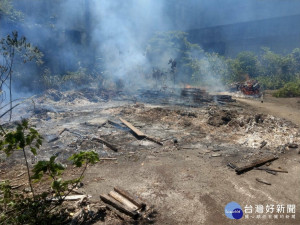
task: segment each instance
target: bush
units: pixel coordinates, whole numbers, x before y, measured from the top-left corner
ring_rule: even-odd
[[[278,77],[277,77],[260,76],[256,78],[260,84],[263,89],[267,89],[272,90],[278,89],[282,87],[283,87],[286,82]]]
[[[274,97],[300,97],[300,79],[299,79],[295,82],[289,82],[284,85],[285,86],[281,88],[275,92],[273,94]]]
[[[37,155],[37,151],[42,144],[42,138],[40,135],[34,128],[30,127],[27,120],[23,120],[17,127],[15,131],[5,131],[0,125],[0,151],[3,151],[8,157],[15,151],[22,151],[23,153],[27,171],[27,176],[31,194],[26,195],[17,191],[13,190],[8,180],[0,182],[0,224],[66,224],[69,218],[69,215],[65,213],[65,210],[62,204],[67,196],[74,190],[82,179],[85,171],[86,171],[88,164],[94,164],[99,160],[98,155],[94,152],[82,152],[72,155],[70,159],[76,167],[83,167],[83,170],[78,178],[70,180],[63,180],[61,176],[66,167],[55,161],[56,156],[52,156],[50,160],[38,161],[32,171],[33,175],[30,175],[30,171],[28,163],[28,156],[29,150],[33,155]],[[42,181],[45,176],[52,181],[49,188],[45,188],[43,193],[38,193],[34,187],[32,182]],[[53,192],[58,201],[50,201],[53,197]]]

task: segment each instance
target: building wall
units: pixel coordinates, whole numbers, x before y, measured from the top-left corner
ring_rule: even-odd
[[[200,44],[205,50],[217,52],[223,55],[233,56],[242,51],[259,51],[261,47],[268,47],[277,52],[283,53],[288,52],[295,48],[300,47],[300,27],[299,23],[300,19],[300,14],[297,15],[261,20],[239,23],[228,25],[198,29],[188,30],[189,38],[191,42]]]

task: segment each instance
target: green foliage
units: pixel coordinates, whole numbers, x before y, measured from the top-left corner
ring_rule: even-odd
[[[198,44],[193,44],[189,42],[187,38],[188,34],[184,32],[178,31],[171,31],[167,32],[159,32],[155,34],[153,38],[149,42],[146,51],[146,55],[150,62],[153,67],[158,68],[163,68],[167,66],[170,59],[175,59],[177,63],[178,70],[185,74],[192,74],[197,66],[197,60],[204,52]]]
[[[30,127],[27,120],[23,120],[20,124],[18,124],[15,131],[5,131],[2,127],[0,134],[1,134],[0,143],[0,150],[5,152],[8,157],[15,151],[21,149],[23,150],[25,160],[28,173],[28,180],[33,196],[27,195],[14,191],[8,181],[4,181],[0,183],[0,224],[63,224],[67,223],[68,215],[64,213],[65,209],[61,206],[64,200],[82,179],[88,164],[94,164],[99,160],[98,155],[94,152],[81,152],[70,157],[70,160],[78,167],[84,166],[83,170],[80,176],[77,178],[69,180],[65,180],[62,178],[65,168],[62,164],[55,162],[57,156],[52,156],[49,160],[39,161],[34,167],[32,171],[34,175],[30,176],[30,173],[25,150],[26,149],[30,150],[32,154],[36,155],[39,148],[42,144],[42,137],[34,128]],[[46,191],[42,193],[35,194],[31,181],[42,181],[44,176],[51,179],[51,191]],[[53,190],[59,201],[48,201],[53,197],[52,192]]]
[[[49,176],[53,178],[54,178],[57,176],[61,175],[65,168],[60,164],[56,163],[55,162],[56,156],[52,156],[49,161],[40,161],[35,165],[33,170],[34,174],[32,177],[34,180],[39,181],[43,176],[43,174],[48,173]]]
[[[12,95],[12,88],[14,69],[15,65],[21,62],[26,63],[35,60],[38,65],[43,63],[41,59],[43,55],[38,48],[33,46],[29,43],[27,41],[25,37],[19,37],[17,32],[15,31],[8,35],[4,38],[0,39],[0,58],[1,56],[0,65],[0,104],[5,98],[5,93],[3,89],[4,84],[8,88],[9,92],[10,110],[10,120],[13,106],[12,103],[13,98]],[[28,78],[25,79],[28,80]]]
[[[300,71],[300,48],[296,48],[292,51],[291,56],[293,58],[295,65],[295,71],[299,73]]]
[[[282,56],[271,51],[267,48],[263,48],[263,53],[261,57],[261,66],[262,64],[261,71],[261,75],[264,76],[273,78],[277,78],[281,80],[286,81],[290,80],[291,75],[293,71],[294,63],[293,58],[289,55],[286,56]]]
[[[231,58],[227,59],[228,71],[228,76],[223,79],[226,83],[235,82],[239,82],[244,81],[249,78],[258,80],[263,88],[268,89],[277,89],[283,87],[287,82],[291,82],[296,80],[300,73],[300,49],[298,48],[294,49],[291,54],[285,55],[284,56],[273,52],[268,48],[262,48],[262,53],[257,56],[252,53],[248,52],[243,52],[239,54],[236,58]]]
[[[277,89],[283,87],[283,86],[285,83],[284,79],[283,81],[280,77],[260,76],[256,78],[260,84],[264,89],[268,89],[272,90]]]
[[[293,82],[289,82],[284,85],[284,86],[275,92],[273,94],[274,97],[300,97],[300,79],[296,80],[298,81]]]
[[[229,68],[230,73],[231,75],[229,78],[232,82],[237,81],[241,81],[246,80],[248,76],[249,77],[253,78],[257,76],[258,74],[258,60],[254,53],[250,52],[242,52],[238,54],[238,56],[234,59],[230,59],[227,61]]]
[[[83,163],[84,164],[94,164],[99,161],[99,159],[98,154],[97,154],[94,152],[83,152],[81,151],[80,153],[74,154],[70,157],[70,160],[74,162],[72,163],[78,167],[81,167]]]
[[[177,58],[190,57],[191,51],[194,50],[201,50],[200,46],[199,45],[190,43],[187,39],[187,33],[179,31],[171,31],[167,32],[157,32],[151,40],[149,41],[146,53],[149,59],[155,62],[157,61],[157,58],[161,58],[167,54],[167,60],[169,60],[169,58]]]
[[[14,150],[21,150],[26,148],[24,147],[29,147],[32,153],[35,155],[37,154],[37,149],[39,149],[42,144],[42,136],[33,128],[28,126],[28,121],[23,119],[21,123],[17,125],[16,131],[9,132],[3,135],[4,138],[0,141],[0,150],[3,150],[6,154],[7,156],[11,155]]]
[[[192,80],[195,84],[199,85],[210,86],[221,86],[221,80],[228,76],[228,72],[226,63],[224,57],[223,57],[216,53],[204,53],[201,58],[197,59],[197,58],[193,59],[189,64],[186,65],[191,68],[192,74]]]
[[[51,213],[48,209],[52,207],[51,201],[47,200],[48,193],[44,193],[37,195],[35,199],[27,196],[22,193],[18,193],[13,191],[8,181],[0,182],[0,190],[3,194],[0,198],[0,224],[39,224],[43,225],[54,224],[66,224],[68,219],[68,215],[61,209]]]

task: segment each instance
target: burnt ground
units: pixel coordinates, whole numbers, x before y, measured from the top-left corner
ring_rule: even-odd
[[[38,160],[49,158],[52,154],[59,154],[57,160],[67,165],[67,159],[72,153],[87,150],[94,150],[103,158],[113,157],[117,160],[103,160],[88,169],[83,181],[84,185],[78,191],[93,196],[89,199],[91,206],[103,207],[104,203],[100,201],[99,196],[112,190],[114,186],[119,186],[138,196],[157,211],[154,224],[234,224],[242,222],[242,224],[300,224],[299,210],[300,204],[299,176],[300,160],[299,148],[288,148],[289,143],[300,144],[300,131],[297,125],[283,118],[277,117],[255,106],[240,101],[223,104],[211,102],[194,107],[180,104],[163,104],[149,101],[145,103],[129,96],[92,99],[80,93],[56,93],[52,92],[36,99],[35,109],[32,105],[25,107],[18,113],[31,114],[30,121],[46,139],[37,159],[31,157],[32,165]],[[239,203],[243,210],[246,205],[278,205],[296,204],[296,219],[288,218],[270,219],[266,212],[267,219],[257,218],[258,213],[249,214],[255,218],[237,220],[229,220],[224,213],[224,208],[231,200]],[[289,172],[273,175],[261,170],[254,170],[238,175],[227,164],[243,165],[253,160],[275,155],[280,158],[271,163],[270,167],[285,169]],[[163,147],[149,140],[138,138],[120,122],[119,117],[124,118],[145,133],[163,142]],[[1,168],[1,179],[8,178],[14,174],[7,168],[16,164],[18,169],[15,174],[22,172],[17,155],[12,159],[4,159]],[[125,222],[108,210],[102,218],[94,224],[113,224],[132,223],[125,217]],[[117,153],[104,145],[94,141],[92,137],[100,137],[118,147]],[[64,176],[71,177],[77,173],[70,164]],[[256,177],[272,184],[268,185],[257,182]],[[293,214],[283,213],[284,216]]]

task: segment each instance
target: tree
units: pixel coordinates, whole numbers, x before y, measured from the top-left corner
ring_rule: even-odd
[[[198,44],[193,44],[188,41],[188,34],[184,32],[178,31],[171,31],[167,32],[158,32],[149,40],[148,45],[146,51],[146,55],[149,60],[151,65],[156,68],[163,68],[168,66],[168,62],[176,60],[176,71],[182,74],[188,74],[190,79],[192,78],[191,74],[192,74],[193,69],[192,67],[195,59],[201,56],[204,52]],[[169,72],[172,76],[175,76],[171,69]]]
[[[228,62],[232,75],[231,80],[234,81],[243,81],[249,78],[253,78],[257,77],[258,73],[258,60],[256,55],[252,52],[240,52],[235,59],[229,59]]]
[[[4,86],[8,87],[9,95],[10,109],[12,110],[13,107],[12,102],[13,101],[12,92],[13,68],[15,63],[21,60],[17,60],[16,56],[24,62],[22,63],[26,63],[30,61],[35,60],[38,65],[43,63],[41,59],[43,55],[38,48],[33,46],[29,43],[27,41],[25,37],[18,38],[18,32],[14,31],[11,35],[7,35],[7,37],[0,40],[0,60],[0,76],[0,103],[5,100]],[[10,120],[12,114],[10,112]]]
[[[295,71],[296,73],[300,73],[300,48],[295,48],[292,52],[292,54],[291,54],[295,64]]]

